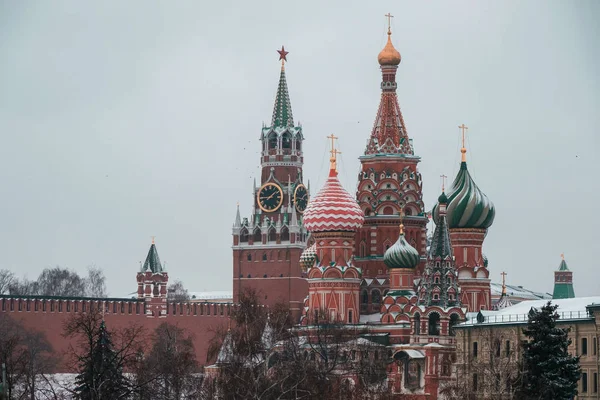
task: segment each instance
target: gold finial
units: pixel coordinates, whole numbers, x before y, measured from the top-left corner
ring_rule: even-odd
[[[391,35],[391,18],[395,17],[388,12],[385,16],[388,20],[388,35]]]
[[[287,62],[287,58],[286,57],[289,52],[285,51],[283,44],[281,50],[277,50],[277,51],[279,54],[279,59],[282,63],[282,71],[284,68],[284,63]]]
[[[561,258],[564,262],[565,256],[564,258],[564,253],[561,253]]]
[[[403,207],[401,207],[399,214],[400,219],[399,232],[399,233],[401,236],[404,235],[404,227],[403,220],[404,214]]]
[[[442,192],[446,191],[445,190],[445,180],[447,177],[446,175],[442,174],[443,175],[440,175],[441,180],[442,178]]]
[[[330,161],[330,170],[336,171],[337,173],[337,154],[341,154],[341,152],[336,149],[335,148],[335,140],[339,138],[332,134],[326,138],[332,139],[331,140],[331,147],[330,154],[331,152]]]
[[[151,236],[151,244],[155,244],[155,236]]]
[[[502,294],[505,295],[506,295],[506,291],[505,278],[507,274],[506,272],[503,272],[501,273],[502,277]]]
[[[465,137],[465,131],[469,129],[468,128],[464,123],[460,126],[458,126],[462,131],[462,144],[461,151],[462,155],[461,160],[462,162],[466,162],[466,156]]]

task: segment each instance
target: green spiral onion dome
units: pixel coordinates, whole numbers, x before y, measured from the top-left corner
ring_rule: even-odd
[[[307,271],[308,269],[312,267],[317,259],[316,247],[316,243],[311,246],[306,248],[303,252],[300,257],[300,266],[303,271]]]
[[[462,161],[460,170],[453,183],[447,195],[447,205],[446,218],[450,228],[475,228],[484,229],[488,228],[492,225],[495,215],[495,208],[493,204],[484,193],[480,190],[471,177],[467,168],[466,162]],[[438,220],[439,216],[438,204],[435,204],[433,211],[434,222]]]
[[[387,250],[384,255],[384,262],[388,268],[392,269],[397,268],[414,268],[420,263],[420,257],[418,251],[407,242],[403,232],[401,232],[396,243]]]

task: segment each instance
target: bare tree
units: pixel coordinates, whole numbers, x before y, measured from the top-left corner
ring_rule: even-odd
[[[81,297],[86,295],[86,283],[84,279],[80,277],[77,273],[68,269],[65,269],[58,267],[44,269],[37,280],[38,288],[38,294],[48,296],[77,296]]]
[[[9,399],[14,398],[24,399],[26,398],[35,399],[40,397],[41,389],[36,387],[36,382],[45,380],[45,374],[51,372],[56,363],[52,352],[52,348],[43,333],[33,330],[26,330],[22,324],[16,321],[7,314],[0,314],[0,359],[6,365],[7,379],[7,394]]]
[[[493,399],[514,399],[517,387],[516,383],[519,377],[519,361],[517,351],[518,342],[516,333],[509,329],[479,328],[476,332],[478,350],[476,355],[472,353],[468,353],[466,348],[462,350],[456,365],[456,380],[445,386],[442,392],[448,400]]]
[[[139,325],[131,324],[125,328],[118,330],[110,330],[102,326],[103,322],[102,308],[105,302],[101,302],[98,307],[90,307],[88,312],[75,314],[65,322],[63,329],[63,336],[76,339],[75,344],[70,345],[68,353],[71,370],[82,372],[86,367],[90,373],[85,378],[92,399],[97,399],[94,394],[102,393],[102,385],[105,380],[105,372],[94,367],[89,368],[98,356],[98,346],[102,345],[99,339],[106,331],[110,337],[111,345],[110,353],[111,353],[110,367],[112,371],[126,371],[135,369],[144,345],[147,340],[146,329]],[[119,396],[114,398],[125,398],[139,390],[136,381],[129,376],[119,376],[125,380],[119,383]]]
[[[19,279],[15,277],[9,284],[8,289],[8,293],[11,295],[35,295],[39,293],[37,281],[33,281],[26,278]]]
[[[153,335],[153,345],[149,354],[138,359],[136,373],[137,385],[139,389],[139,399],[173,400],[198,398],[201,385],[201,378],[199,374],[199,366],[195,357],[195,352],[193,342],[193,337],[187,330],[165,322],[156,329]]]
[[[106,279],[102,270],[95,266],[88,266],[88,276],[85,282],[86,288],[86,295],[91,297],[98,298],[102,298],[107,297],[106,288]]]
[[[176,280],[169,285],[167,290],[168,294],[168,302],[181,302],[190,300],[190,296],[187,290],[184,286],[182,281]]]
[[[4,269],[0,269],[0,295],[9,293],[9,288],[13,283],[15,279],[14,275],[11,271]]]
[[[306,327],[291,327],[290,313],[281,305],[272,312],[261,306],[255,293],[247,291],[240,294],[240,302],[232,314],[232,326],[226,330],[218,331],[211,345],[209,356],[217,362],[209,369],[211,376],[205,383],[204,398],[236,399],[241,398],[266,399],[345,399],[384,398],[386,367],[384,347],[359,336],[366,332],[323,319],[319,323]]]

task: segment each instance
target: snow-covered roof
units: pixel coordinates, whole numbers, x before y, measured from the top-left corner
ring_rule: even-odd
[[[465,326],[488,324],[527,323],[529,311],[533,308],[539,309],[547,303],[548,299],[540,300],[527,300],[506,308],[496,311],[482,311],[479,313],[468,313],[466,322],[458,325],[458,327]],[[586,307],[592,304],[600,304],[600,296],[594,296],[592,297],[584,297],[565,299],[558,299],[552,300],[552,304],[558,305],[557,312],[561,320],[569,320],[586,319],[590,318],[588,313]],[[477,322],[477,314],[481,314],[483,318],[483,322]]]
[[[507,295],[511,297],[511,300],[528,300],[547,299],[551,299],[552,295],[548,293],[537,292],[524,288],[521,286],[510,285],[506,285]],[[502,284],[494,282],[490,283],[491,293],[492,297],[500,297],[502,293]]]
[[[360,315],[360,323],[366,323],[379,322],[381,318],[381,315],[378,313],[374,313],[376,314]]]
[[[233,299],[233,291],[204,291],[202,292],[188,292],[191,299],[198,300],[207,300],[222,299],[220,300],[229,299]]]

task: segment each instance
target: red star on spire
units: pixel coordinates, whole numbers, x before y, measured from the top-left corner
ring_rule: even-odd
[[[277,51],[279,54],[280,55],[279,60],[284,60],[282,61],[287,62],[287,58],[286,57],[289,52],[285,51],[283,44],[281,50],[277,50]]]

